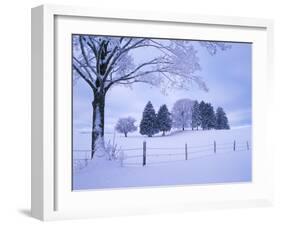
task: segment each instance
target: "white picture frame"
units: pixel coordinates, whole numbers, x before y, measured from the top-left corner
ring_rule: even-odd
[[[248,207],[271,205],[273,201],[273,189],[272,150],[266,138],[269,134],[270,127],[267,123],[269,107],[262,107],[263,100],[270,99],[273,85],[273,24],[271,20],[247,18],[211,16],[188,15],[165,13],[141,12],[106,10],[78,7],[50,5],[44,5],[32,9],[32,171],[32,193],[31,208],[32,216],[44,220],[137,214],[171,211],[182,211],[198,209]],[[201,38],[228,41],[232,33],[232,41],[250,40],[254,42],[253,70],[253,183],[247,184],[204,185],[158,188],[117,189],[103,191],[71,192],[71,167],[68,162],[71,158],[71,151],[67,143],[69,139],[65,138],[65,142],[61,142],[58,137],[68,136],[71,130],[71,122],[63,119],[64,114],[69,114],[69,101],[65,101],[65,111],[58,111],[58,105],[64,100],[69,100],[69,93],[70,83],[61,83],[62,73],[68,73],[71,68],[63,65],[69,63],[68,50],[62,54],[59,49],[63,42],[71,33],[88,32],[87,23],[95,23],[95,33],[122,35],[127,27],[127,35],[132,35],[137,30],[133,28],[138,23],[140,34],[154,30],[150,35],[177,37],[186,37],[177,26],[194,28],[194,33],[189,34],[195,39]],[[112,27],[112,33],[106,31],[99,24],[107,22],[107,26]],[[124,29],[116,29],[115,23]],[[150,26],[158,29],[145,30]],[[63,127],[67,134],[60,132]],[[60,61],[64,55],[65,61]],[[211,29],[204,33],[204,29]],[[268,101],[269,106],[272,101]],[[215,33],[213,29],[217,29]]]

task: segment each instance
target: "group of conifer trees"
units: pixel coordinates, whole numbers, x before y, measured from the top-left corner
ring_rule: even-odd
[[[172,127],[179,128],[177,127],[179,119],[182,122],[184,118],[184,125],[192,128],[192,130],[201,128],[203,130],[218,129],[230,129],[227,116],[222,107],[218,107],[215,112],[213,107],[210,103],[206,103],[202,100],[199,104],[198,101],[193,101],[190,108],[184,107],[182,111],[175,111],[177,115],[171,114],[165,104],[160,107],[157,113],[155,111],[153,106],[150,100],[145,107],[142,115],[142,119],[140,125],[140,133],[149,137],[151,137],[155,134],[162,132],[163,137],[166,132],[170,131]]]
[[[218,107],[215,112],[213,107],[210,103],[206,103],[202,100],[199,104],[198,101],[194,101],[194,103],[192,109],[192,114],[191,125],[192,129],[196,128],[198,130],[199,126],[200,127],[204,130],[215,129],[230,129],[230,128],[227,116],[222,107]]]

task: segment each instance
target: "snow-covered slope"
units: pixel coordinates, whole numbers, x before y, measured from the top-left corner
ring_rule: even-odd
[[[108,161],[103,158],[96,157],[93,161],[88,162],[88,166],[80,170],[75,171],[73,177],[74,189],[87,189],[110,188],[128,187],[149,186],[159,186],[208,183],[243,182],[251,181],[251,127],[245,127],[229,130],[193,131],[173,132],[167,136],[163,137],[159,135],[151,138],[141,136],[137,133],[131,134],[126,138],[119,134],[115,136],[115,141],[120,148],[124,149],[125,157],[123,168],[120,166],[120,162],[112,161]],[[146,166],[142,167],[142,146],[145,139],[147,147],[147,162]],[[88,135],[84,134],[83,139],[79,140],[79,149],[87,149]],[[188,160],[185,160],[185,143],[187,143],[188,151]],[[106,134],[106,140],[113,140],[113,134]],[[214,140],[216,143],[216,153],[214,153]],[[235,152],[233,149],[235,139]],[[249,151],[247,147],[247,141],[249,145]]]

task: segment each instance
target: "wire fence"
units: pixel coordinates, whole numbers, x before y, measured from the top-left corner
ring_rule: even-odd
[[[251,147],[248,141],[242,142],[237,142],[235,139],[233,142],[219,143],[215,141],[213,143],[201,145],[194,146],[190,146],[186,143],[180,147],[181,146],[173,147],[156,147],[147,145],[147,141],[143,141],[142,147],[131,148],[123,149],[123,148],[119,150],[118,159],[122,167],[131,166],[144,166],[165,163],[183,161],[188,161],[196,159],[204,158],[217,155],[233,152],[250,151]],[[91,158],[91,150],[73,150],[73,161],[74,167],[77,167],[79,169],[87,166],[88,162]],[[78,156],[75,154],[80,153]]]

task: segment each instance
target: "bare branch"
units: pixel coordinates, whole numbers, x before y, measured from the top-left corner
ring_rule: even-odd
[[[147,45],[139,45],[142,43],[147,40],[149,39],[145,38],[141,39],[140,40],[130,46],[129,45],[132,41],[134,39],[130,38],[128,42],[122,47],[121,48],[118,54],[116,54],[112,61],[112,62],[109,63],[108,66],[107,70],[105,74],[107,76],[112,70],[115,64],[118,60],[123,55],[133,49],[140,48],[140,47],[144,47]]]
[[[90,82],[94,82],[94,80],[90,72],[87,68],[89,66],[86,65],[85,67],[76,57],[72,57],[74,58],[72,59],[78,63],[80,68],[84,69],[88,75],[89,79],[90,80],[92,81]],[[85,74],[84,76],[86,77]]]
[[[87,56],[86,55],[83,42],[82,37],[83,36],[79,36],[79,40],[81,52],[84,59],[87,65],[96,76],[97,73],[92,66],[91,66]]]
[[[73,65],[73,69],[75,69],[80,76],[87,82],[90,87],[94,90],[96,89],[95,85],[88,79],[84,76],[83,72],[80,71],[78,67],[74,64]]]

